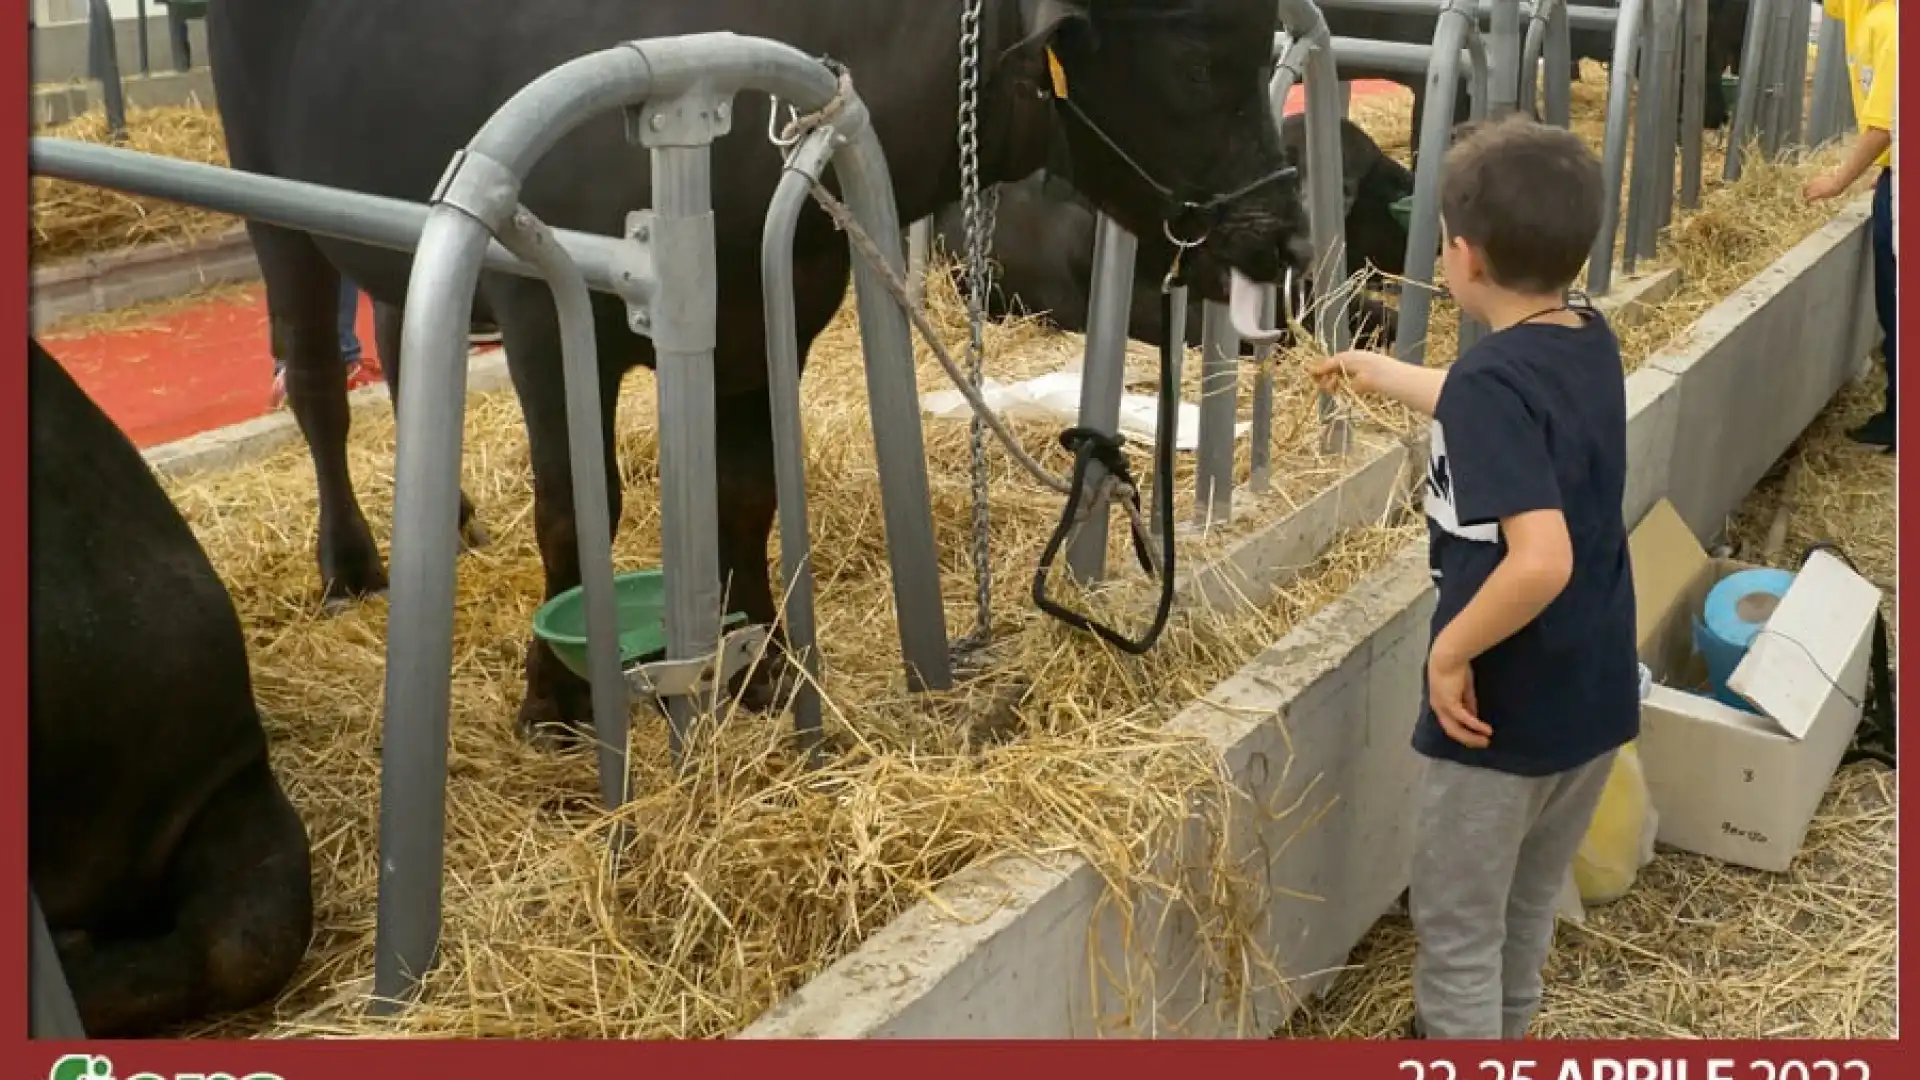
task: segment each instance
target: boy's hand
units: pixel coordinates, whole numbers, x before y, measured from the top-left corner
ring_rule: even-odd
[[[1440,650],[1435,650],[1430,657],[1428,667],[1429,703],[1438,722],[1447,735],[1455,741],[1470,748],[1479,749],[1488,746],[1492,729],[1477,717],[1477,708],[1470,665],[1465,661],[1452,658]]]
[[[1315,360],[1306,365],[1308,373],[1323,390],[1330,392],[1338,390],[1344,380],[1350,380],[1355,388],[1365,393],[1378,393],[1378,381],[1372,376],[1380,363],[1394,363],[1392,358],[1377,353],[1361,350],[1348,350],[1332,356]]]
[[[1834,173],[1828,173],[1817,176],[1803,187],[1803,198],[1810,203],[1832,198],[1844,193],[1851,184],[1844,176]]]

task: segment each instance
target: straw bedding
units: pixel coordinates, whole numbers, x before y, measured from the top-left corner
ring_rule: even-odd
[[[834,759],[809,773],[790,760],[784,720],[729,713],[702,741],[685,776],[668,774],[661,721],[636,720],[631,840],[610,869],[589,757],[532,751],[512,733],[525,635],[539,592],[526,445],[517,405],[505,392],[469,401],[464,482],[495,538],[491,547],[462,557],[456,615],[445,915],[441,964],[428,976],[423,1003],[394,1022],[362,1014],[372,944],[384,600],[321,619],[312,560],[316,513],[311,467],[296,447],[242,470],[168,483],[234,593],[247,630],[277,768],[305,816],[315,851],[318,930],[307,964],[277,1004],[187,1033],[224,1036],[362,1035],[568,1037],[713,1037],[736,1030],[961,868],[992,853],[1079,851],[1126,891],[1172,891],[1148,865],[1196,808],[1218,807],[1231,797],[1217,759],[1160,731],[1163,720],[1420,534],[1403,514],[1343,536],[1272,606],[1215,615],[1181,611],[1151,657],[1129,660],[1038,615],[1025,597],[1036,555],[1061,505],[992,448],[996,672],[983,692],[938,712],[902,693],[855,331],[845,312],[816,346],[805,386],[810,491]],[[618,444],[626,498],[615,555],[619,570],[658,562],[652,379],[635,375],[624,388]],[[971,623],[965,426],[929,421],[927,438],[950,629],[959,634]],[[1276,388],[1275,506],[1289,506],[1333,484],[1344,464],[1317,453],[1311,391],[1291,373],[1297,356],[1281,358]],[[987,329],[991,374],[1003,380],[1057,369],[1081,350],[1079,340],[1021,321]],[[350,458],[370,522],[384,542],[390,518],[393,423],[385,411],[358,418]],[[1092,603],[1126,629],[1152,607],[1142,582],[1129,579]],[[1744,198],[1791,204],[1789,170],[1753,169]],[[1402,437],[1406,420],[1369,407],[1355,412],[1364,446]],[[964,340],[952,288],[935,274],[931,300],[947,342]],[[1067,468],[1049,429],[1015,425],[1024,443],[1055,471]],[[989,711],[976,698],[1020,684],[1043,687],[1009,710]],[[1797,241],[1803,229],[1769,238],[1753,269]],[[1225,539],[1215,534],[1181,546],[1186,567]],[[1437,305],[1435,357],[1446,355],[1450,317]],[[922,345],[921,386],[945,385]],[[1130,565],[1117,527],[1111,565]],[[1185,364],[1190,394],[1199,375],[1197,355]]]

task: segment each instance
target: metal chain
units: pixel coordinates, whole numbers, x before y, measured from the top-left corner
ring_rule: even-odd
[[[958,131],[963,212],[966,237],[966,271],[969,332],[967,375],[977,393],[984,388],[984,325],[988,294],[988,266],[997,209],[997,191],[982,193],[979,171],[978,118],[980,91],[980,47],[983,0],[964,0],[961,16]],[[972,493],[972,559],[977,593],[974,631],[956,644],[963,649],[984,647],[991,637],[991,561],[986,448],[986,424],[976,409],[969,424],[970,473]]]

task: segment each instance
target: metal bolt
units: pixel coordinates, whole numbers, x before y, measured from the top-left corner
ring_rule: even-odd
[[[723,102],[718,105],[716,109],[716,115],[719,120],[723,121],[727,120],[730,112],[730,108],[728,104]]]
[[[666,120],[664,114],[656,113],[651,116],[650,125],[656,131],[663,130],[666,125]]]

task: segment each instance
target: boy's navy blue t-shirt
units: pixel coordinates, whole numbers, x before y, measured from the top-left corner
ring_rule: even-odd
[[[1437,600],[1432,626],[1434,637],[1467,605],[1507,552],[1499,521],[1532,510],[1560,510],[1572,540],[1573,570],[1567,586],[1538,618],[1470,663],[1478,716],[1493,729],[1487,748],[1469,749],[1444,734],[1424,696],[1412,744],[1423,755],[1525,776],[1543,776],[1577,767],[1638,737],[1639,713],[1635,603],[1622,505],[1626,468],[1626,412],[1623,369],[1616,338],[1599,312],[1578,307],[1584,323],[1579,328],[1527,322],[1486,336],[1466,352],[1449,372],[1436,407],[1431,436],[1426,506]]]

